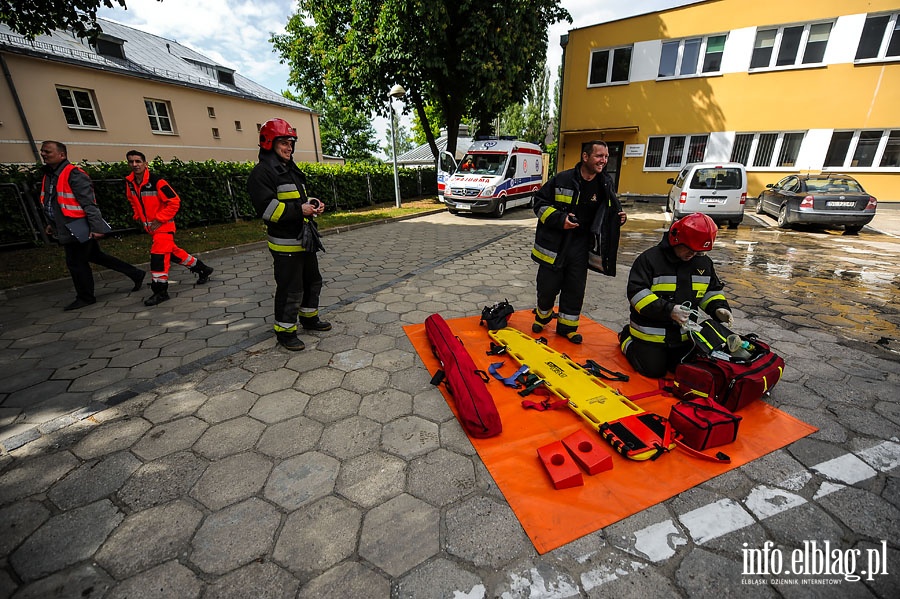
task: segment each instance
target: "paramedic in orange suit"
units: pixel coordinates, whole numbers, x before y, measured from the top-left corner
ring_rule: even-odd
[[[170,299],[168,292],[168,275],[170,263],[172,258],[198,276],[197,284],[205,284],[214,270],[175,244],[174,237],[176,229],[174,219],[180,207],[180,197],[165,180],[151,173],[147,166],[146,155],[136,150],[131,150],[126,155],[127,161],[133,172],[126,177],[126,195],[133,208],[133,216],[152,237],[150,266],[152,279],[151,285],[152,295],[143,302],[148,306],[154,306]]]

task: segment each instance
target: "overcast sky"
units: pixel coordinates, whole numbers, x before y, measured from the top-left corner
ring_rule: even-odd
[[[203,54],[278,93],[287,89],[288,66],[280,63],[268,40],[274,34],[282,34],[289,17],[297,10],[294,0],[163,0],[127,0],[127,10],[120,7],[99,9],[98,15],[155,35],[174,40]],[[563,0],[561,4],[572,14],[573,24],[565,22],[553,25],[548,33],[548,64],[554,79],[561,59],[560,36],[571,29],[690,3],[697,0]],[[385,119],[375,120],[376,132],[380,139],[388,128]]]

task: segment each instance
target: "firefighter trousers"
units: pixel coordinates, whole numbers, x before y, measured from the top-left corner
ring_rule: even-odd
[[[318,315],[318,307],[323,280],[319,270],[316,252],[303,252],[283,253],[270,250],[274,260],[274,274],[276,285],[274,301],[275,332],[293,332],[297,330],[298,317],[313,317]]]
[[[559,266],[539,265],[536,281],[537,295],[537,310],[544,315],[551,312],[559,296],[559,310],[557,322],[557,332],[564,335],[577,330],[581,311],[583,306],[588,270],[588,255],[590,247],[590,236],[572,234],[558,258]]]

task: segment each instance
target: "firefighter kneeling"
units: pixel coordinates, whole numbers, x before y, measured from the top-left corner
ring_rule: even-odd
[[[630,323],[619,333],[620,349],[634,369],[647,377],[660,378],[675,367],[693,347],[689,336],[683,326],[688,321],[691,309],[702,310],[718,321],[732,327],[733,319],[729,305],[723,294],[723,285],[717,276],[712,261],[705,253],[713,248],[718,228],[711,218],[703,214],[694,213],[674,222],[659,244],[643,252],[635,261],[630,272],[626,293],[630,306]]]

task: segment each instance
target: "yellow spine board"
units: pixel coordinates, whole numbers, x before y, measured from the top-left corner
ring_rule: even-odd
[[[645,413],[645,411],[614,389],[561,353],[518,330],[509,327],[487,333],[490,337],[507,348],[507,353],[520,365],[527,365],[530,372],[540,377],[550,392],[568,402],[568,406],[582,417],[599,435],[601,425]],[[658,454],[656,448],[645,452],[626,456],[634,460],[646,460]],[[668,449],[675,448],[673,443]]]

